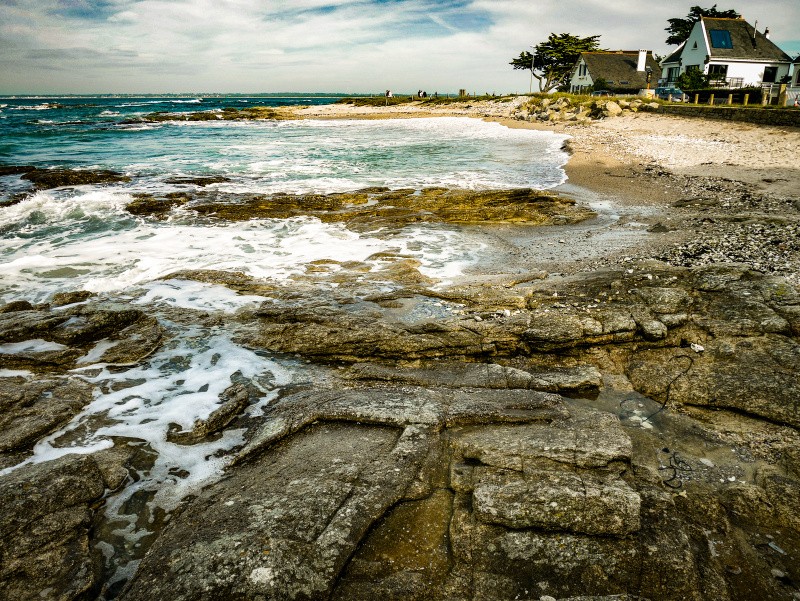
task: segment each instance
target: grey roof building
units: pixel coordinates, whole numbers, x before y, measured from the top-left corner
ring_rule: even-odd
[[[611,91],[635,91],[647,87],[648,68],[650,70],[652,88],[661,76],[661,68],[650,51],[643,50],[633,51],[618,50],[620,51],[601,51],[581,53],[573,69],[570,81],[570,92],[577,93],[587,91],[597,80],[602,79]]]

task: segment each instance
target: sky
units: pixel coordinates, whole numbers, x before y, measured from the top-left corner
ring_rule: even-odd
[[[663,55],[675,47],[665,45],[667,18],[684,17],[696,0],[395,0],[0,0],[0,94],[238,92],[315,92],[378,93],[390,89],[401,93],[410,91],[491,93],[528,92],[530,73],[511,69],[510,60],[555,32],[582,36],[599,35],[604,49],[651,49]],[[719,2],[718,9],[735,9],[760,30],[769,26],[772,40],[792,57],[800,53],[800,2],[796,0],[736,0],[740,3]]]

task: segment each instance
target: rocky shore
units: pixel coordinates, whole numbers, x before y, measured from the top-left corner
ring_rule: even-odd
[[[399,228],[423,219],[478,227],[553,228],[563,239],[540,264],[522,252],[492,273],[437,287],[411,258],[387,252],[380,270],[357,263],[317,262],[285,285],[236,273],[206,270],[171,274],[176,279],[216,284],[240,295],[260,295],[264,303],[227,314],[174,307],[152,313],[128,302],[76,291],[37,306],[21,300],[0,308],[0,531],[0,597],[12,599],[225,599],[570,600],[800,599],[800,311],[797,174],[790,150],[800,142],[800,132],[743,126],[722,133],[703,123],[639,113],[582,125],[546,125],[511,119],[520,103],[484,111],[515,126],[556,128],[571,134],[570,182],[556,193],[363,190],[349,195],[255,197],[232,205],[202,190],[173,198],[139,197],[127,209],[145,219],[164,219],[172,210],[195,210],[211,221],[295,216],[303,211],[353,227]],[[263,384],[244,377],[227,384],[209,418],[168,432],[169,441],[189,449],[237,430],[243,442],[224,454],[226,471],[167,511],[131,496],[130,510],[139,512],[137,545],[120,544],[103,513],[117,494],[135,484],[137,468],[152,461],[153,451],[134,437],[115,439],[113,447],[38,463],[26,463],[35,444],[79,414],[96,392],[80,368],[100,363],[120,372],[143,363],[169,340],[169,328],[223,328],[241,346],[313,366],[315,377],[283,387],[262,412],[247,412],[264,394]],[[634,242],[575,261],[569,232],[595,215],[584,203],[590,187],[597,207],[611,202],[618,217],[603,228],[637,232]],[[135,562],[124,578],[114,578],[106,559],[114,543]],[[324,107],[299,111],[320,117]]]

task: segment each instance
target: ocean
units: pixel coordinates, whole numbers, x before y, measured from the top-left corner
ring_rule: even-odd
[[[179,113],[265,106],[325,104],[337,98],[306,97],[280,98],[81,98],[0,98],[0,166],[31,165],[39,168],[110,169],[130,176],[130,182],[41,190],[10,206],[0,206],[0,303],[21,300],[44,304],[56,293],[88,289],[99,299],[134,304],[159,318],[169,335],[160,349],[141,364],[123,369],[96,363],[102,349],[88,353],[73,374],[97,385],[95,399],[69,425],[39,441],[29,462],[45,461],[69,453],[90,453],[111,447],[119,440],[136,440],[153,455],[127,487],[107,499],[104,551],[114,581],[121,582],[136,568],[155,517],[219,475],[225,464],[225,452],[243,443],[243,431],[229,430],[217,440],[189,446],[167,442],[166,432],[176,424],[187,429],[218,407],[220,393],[235,380],[246,380],[263,391],[263,397],[246,411],[256,417],[285,386],[310,378],[307,364],[238,345],[224,327],[205,328],[173,322],[174,308],[226,316],[261,304],[266,297],[240,295],[222,286],[168,277],[179,270],[230,270],[286,286],[313,261],[366,261],[385,250],[418,260],[421,272],[441,287],[459,279],[469,265],[479,261],[485,245],[466,228],[437,224],[414,224],[389,233],[363,233],[312,218],[263,219],[225,224],[176,208],[164,219],[131,215],[124,207],[138,194],[197,191],[195,184],[169,183],[180,177],[223,176],[228,180],[204,187],[220,194],[342,192],[373,186],[417,189],[435,186],[466,189],[551,188],[565,182],[563,134],[514,129],[476,119],[453,117],[381,120],[211,121],[142,123],[136,118],[155,111]],[[18,175],[0,176],[0,202],[10,200],[30,186]],[[0,352],[55,349],[57,343],[35,340],[0,346]],[[0,376],[33,374],[0,369]],[[148,511],[131,509],[138,497]]]
[[[182,191],[193,187],[170,184],[165,180],[189,176],[224,175],[232,181],[207,187],[222,192],[240,193],[307,192],[344,192],[375,185],[393,188],[439,186],[475,189],[531,187],[550,188],[563,182],[566,154],[560,150],[565,136],[542,132],[515,130],[469,118],[401,119],[387,121],[313,120],[295,121],[124,123],[150,112],[220,111],[223,107],[273,106],[332,102],[324,98],[234,98],[155,99],[151,98],[0,99],[0,165],[109,169],[132,176],[131,183],[43,191],[0,213],[0,300],[44,301],[56,291],[84,289],[101,293],[112,293],[147,284],[176,270],[209,268],[239,270],[258,277],[286,278],[307,262],[324,258],[343,260],[365,258],[388,243],[309,219],[222,225],[194,222],[181,213],[164,222],[135,218],[123,209],[134,193]],[[471,258],[470,244],[452,231],[428,227],[427,236],[412,228],[406,237],[390,241],[393,246],[427,239],[418,250],[408,250],[422,261],[427,275],[444,280],[460,271],[461,264]],[[0,200],[20,191],[24,182],[17,176],[0,177]]]

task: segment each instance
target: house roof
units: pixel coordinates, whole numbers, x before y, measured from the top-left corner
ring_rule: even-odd
[[[646,72],[637,70],[639,51],[607,51],[605,52],[584,52],[580,56],[586,63],[589,75],[595,80],[603,77],[612,87],[641,88],[646,87]],[[653,57],[652,52],[647,51],[646,66],[652,69],[652,82],[656,82],[661,75],[661,68]]]
[[[682,51],[683,51],[686,42],[685,41],[680,44],[676,50],[675,50],[664,59],[661,62],[662,65],[668,63],[678,63],[680,60]]]
[[[754,27],[741,18],[731,19],[710,18],[702,17],[711,58],[726,59],[743,59],[791,62],[791,58],[777,46],[761,33],[754,30]],[[731,48],[712,47],[711,30],[728,31],[730,35]]]

